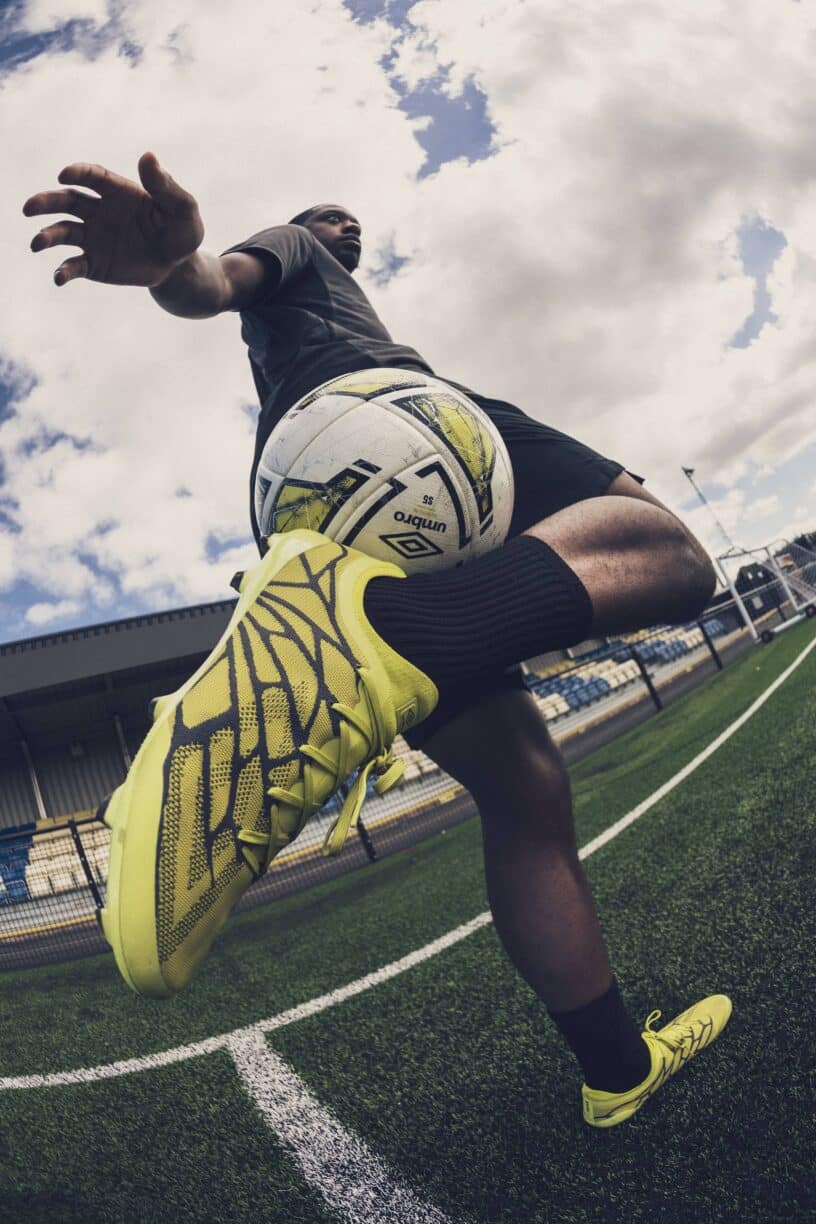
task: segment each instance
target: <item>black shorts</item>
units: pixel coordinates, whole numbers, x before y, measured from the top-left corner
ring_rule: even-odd
[[[497,426],[507,448],[513,470],[515,491],[514,506],[508,538],[520,534],[536,523],[574,503],[604,494],[612,481],[625,469],[623,464],[605,457],[573,438],[529,417],[513,404],[483,396],[448,379],[449,384],[464,392],[486,412]],[[449,693],[429,717],[404,736],[412,748],[421,748],[442,725],[466,708],[499,691],[525,688],[520,666],[507,671],[499,681],[492,680],[484,689]],[[645,478],[629,472],[641,485]]]

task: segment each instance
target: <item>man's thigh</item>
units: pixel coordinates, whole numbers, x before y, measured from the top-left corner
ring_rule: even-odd
[[[649,491],[627,471],[623,471],[615,477],[605,491],[605,495],[623,496],[645,501],[663,510],[681,523],[686,531],[688,530],[676,514]]]

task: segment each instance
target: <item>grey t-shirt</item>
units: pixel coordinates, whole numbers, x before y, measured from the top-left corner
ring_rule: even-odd
[[[253,531],[260,550],[264,551],[255,515],[253,489],[258,462],[268,436],[287,409],[310,390],[341,374],[374,367],[406,368],[435,373],[415,349],[394,342],[355,280],[306,227],[297,225],[281,225],[264,230],[222,253],[244,251],[259,255],[272,272],[264,298],[250,309],[241,310],[242,330],[260,403],[255,451],[250,480],[250,509]]]

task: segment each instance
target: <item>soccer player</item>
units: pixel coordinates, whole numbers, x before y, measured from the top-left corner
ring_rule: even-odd
[[[24,204],[25,215],[69,214],[43,228],[30,243],[34,252],[66,244],[81,249],[56,268],[57,286],[79,278],[148,288],[159,307],[192,320],[238,311],[261,406],[249,505],[261,562],[242,576],[234,618],[206,662],[178,692],[158,699],[151,728],[124,782],[102,806],[113,840],[103,926],[125,980],[144,995],[168,996],[186,985],[240,896],[319,807],[359,768],[328,845],[335,852],[354,823],[372,770],[384,789],[397,778],[390,745],[399,731],[469,789],[482,817],[488,895],[497,932],[515,966],[539,997],[582,1066],[584,1118],[593,1126],[613,1126],[631,1116],[661,1084],[723,1029],[732,1007],[725,995],[710,995],[658,1030],[654,1011],[640,1032],[618,990],[576,844],[568,772],[517,666],[523,659],[585,640],[660,623],[684,623],[702,612],[716,585],[712,562],[685,525],[620,464],[505,404],[454,383],[490,415],[505,439],[515,474],[515,505],[508,541],[490,554],[442,574],[414,575],[303,530],[267,537],[255,519],[253,481],[261,451],[275,424],[295,401],[330,378],[353,371],[398,368],[434,373],[418,352],[392,340],[353,277],[361,256],[361,226],[340,204],[323,204],[241,242],[219,257],[200,251],[204,230],[196,200],[172,179],[151,152],[139,159],[140,184],[88,163],[68,166],[58,176],[63,188],[37,193]]]

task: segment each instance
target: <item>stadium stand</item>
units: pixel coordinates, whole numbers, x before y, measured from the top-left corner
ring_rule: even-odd
[[[98,803],[122,781],[150,724],[150,700],[179,687],[204,660],[228,623],[235,599],[201,606],[146,615],[0,645],[0,967],[59,959],[105,949],[94,922],[95,902],[104,898],[109,842],[109,831],[94,819]],[[273,898],[409,845],[425,834],[470,814],[460,786],[427,757],[398,737],[394,749],[406,764],[403,781],[385,798],[370,793],[358,842],[349,845],[339,859],[327,861],[320,854],[321,843],[344,795],[334,797],[245,899],[248,905]],[[602,720],[620,694],[632,689],[631,704],[643,700],[643,674],[632,650],[660,670],[692,651],[699,663],[704,637],[698,625],[589,643],[576,659],[561,651],[541,658],[527,668],[527,684],[548,721],[570,730],[595,705]],[[718,620],[708,620],[709,634],[725,629]]]
[[[607,694],[640,679],[641,675],[637,662],[632,658],[632,648],[636,647],[643,662],[670,663],[704,644],[704,635],[699,625],[672,630],[663,630],[656,634],[652,629],[614,639],[580,655],[580,675],[575,669],[575,664],[569,659],[551,660],[543,664],[534,663],[528,673],[528,687],[541,699],[541,707],[548,718],[555,719],[570,711],[583,708]],[[710,635],[724,634],[726,628],[718,618],[711,618],[707,623]]]
[[[150,698],[179,686],[204,659],[228,622],[235,601],[229,601],[134,618],[0,645],[0,829],[57,819],[92,808],[121,781],[150,723]]]
[[[173,690],[199,665],[228,620],[234,601],[110,623],[0,646],[0,726],[3,732],[0,754],[0,829],[46,828],[51,822],[87,815],[122,780],[150,723],[149,702],[159,693]],[[614,639],[581,656],[579,666],[567,656],[529,671],[527,681],[548,720],[555,721],[639,680],[641,671],[631,654],[634,645],[644,663],[668,663],[695,649],[704,640],[699,626]],[[29,861],[30,837],[2,859],[3,895],[19,892]],[[398,738],[396,750],[405,762],[405,786],[439,771],[433,762]],[[723,627],[712,619],[708,630],[715,634]],[[68,883],[66,870],[54,877]]]

